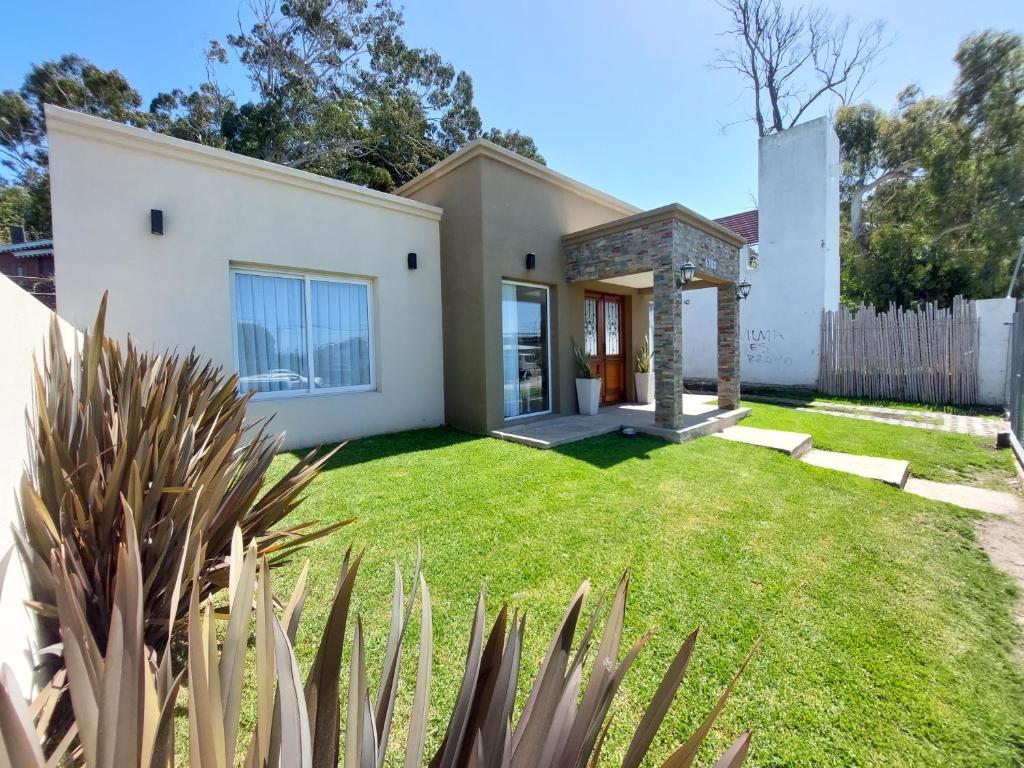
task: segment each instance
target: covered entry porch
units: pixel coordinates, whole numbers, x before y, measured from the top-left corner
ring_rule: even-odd
[[[738,409],[740,395],[737,285],[742,237],[680,205],[674,204],[564,235],[562,243],[566,261],[565,279],[569,284],[596,281],[639,289],[649,288],[653,307],[652,339],[655,380],[654,427],[675,431],[687,428],[687,418],[695,416],[684,392],[682,305],[684,291],[707,289],[717,291],[718,320],[717,347],[718,371],[717,410],[721,415]]]
[[[632,403],[603,406],[595,416],[569,415],[523,424],[510,424],[489,434],[495,437],[537,448],[550,448],[614,432],[627,428],[672,442],[679,443],[717,432],[735,424],[750,413],[748,408],[722,409],[709,400],[709,395],[685,394],[683,398],[684,421],[679,428],[660,427],[655,421],[655,404],[643,405]]]

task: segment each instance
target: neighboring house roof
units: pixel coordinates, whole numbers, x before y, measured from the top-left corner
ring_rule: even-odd
[[[504,148],[485,139],[478,139],[469,143],[454,153],[417,176],[396,190],[396,195],[407,196],[476,157],[484,156],[539,178],[581,196],[619,211],[624,215],[630,215],[642,212],[641,209],[617,198]]]
[[[8,244],[0,244],[0,254],[11,254],[17,259],[53,255],[53,241],[51,239],[28,242]]]
[[[723,217],[714,219],[715,222],[729,229],[745,238],[750,246],[759,242],[758,235],[759,224],[758,209],[751,210]]]

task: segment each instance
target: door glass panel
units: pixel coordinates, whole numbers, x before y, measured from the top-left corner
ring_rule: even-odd
[[[620,355],[620,304],[616,301],[605,301],[604,305],[605,315],[605,355]]]
[[[502,283],[502,296],[504,413],[506,418],[550,411],[548,357],[549,331],[548,324],[548,291],[545,287]]]
[[[598,351],[597,308],[597,300],[593,298],[585,298],[584,313],[584,349],[587,355],[597,355]]]

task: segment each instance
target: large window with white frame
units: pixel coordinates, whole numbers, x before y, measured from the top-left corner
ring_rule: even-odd
[[[546,413],[551,411],[549,329],[549,292],[545,286],[505,281],[502,285],[502,323],[504,406],[505,419]]]
[[[369,390],[375,387],[372,322],[372,286],[369,281],[309,274],[239,269],[232,269],[235,352],[240,392],[255,392],[259,396],[296,395]]]

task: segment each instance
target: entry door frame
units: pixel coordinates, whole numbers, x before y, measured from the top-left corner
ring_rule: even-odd
[[[584,296],[585,300],[595,300],[597,307],[597,353],[592,356],[592,366],[595,370],[595,374],[602,378],[600,401],[602,405],[624,402],[628,400],[628,367],[630,346],[629,313],[629,295],[606,293],[587,289]],[[606,333],[605,306],[606,302],[615,302],[619,308],[619,355],[606,355]],[[609,391],[608,385],[611,377],[607,375],[609,365],[616,367],[621,371],[621,383],[618,389]]]

